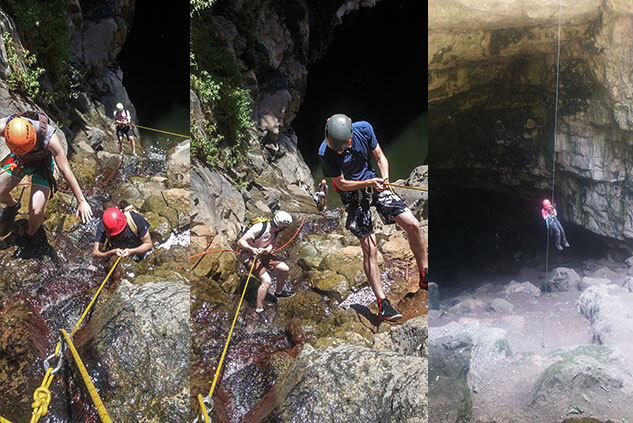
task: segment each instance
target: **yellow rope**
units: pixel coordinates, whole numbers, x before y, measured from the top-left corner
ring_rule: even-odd
[[[246,282],[231,326],[224,348],[217,368],[215,374],[208,396],[211,398],[215,389],[223,363],[235,325],[246,291],[248,284],[254,268],[254,266],[257,260],[257,255],[255,255]]]
[[[31,420],[31,423],[37,423],[41,417],[46,415],[51,398],[49,387],[54,377],[52,373],[53,368],[49,366],[41,386],[34,392],[34,403],[32,404],[33,412]],[[104,286],[118,264],[122,257],[119,256],[89,304],[76,324],[71,334],[73,337],[79,328],[81,323],[86,316],[93,305]],[[59,354],[61,347],[61,341],[59,341],[55,349],[55,356],[59,358]]]
[[[153,131],[167,134],[185,138],[190,138],[190,136],[188,135],[180,134],[161,130],[149,127],[147,127],[140,125],[130,123],[132,124],[130,125],[140,128]]]
[[[45,416],[47,413],[51,398],[51,394],[49,388],[54,377],[52,373],[53,368],[49,367],[44,377],[40,386],[35,391],[33,395],[34,402],[32,404],[33,411],[30,423],[37,423],[41,417]]]
[[[0,423],[13,423],[7,419],[6,419],[1,416],[0,417]]]
[[[386,183],[383,185],[391,186],[408,189],[423,191],[427,191],[429,190],[424,188],[414,187],[390,183]]]
[[[98,393],[88,374],[87,370],[80,357],[70,337],[66,331],[62,328],[61,332],[65,339],[71,351],[73,357],[76,363],[91,398],[97,410],[98,415],[103,423],[112,423],[112,422]]]
[[[198,394],[198,400],[202,414],[203,422],[206,423],[210,423],[210,419],[207,411],[204,402],[203,398],[201,394]]]
[[[80,327],[83,320],[86,316],[96,300],[107,281],[122,258],[123,257],[119,256],[107,275],[89,304],[84,311],[82,315],[78,321],[75,325],[73,330],[70,335],[73,337]]]

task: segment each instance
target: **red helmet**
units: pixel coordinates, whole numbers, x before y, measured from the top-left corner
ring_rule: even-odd
[[[117,235],[122,232],[125,228],[127,224],[127,220],[123,212],[119,208],[113,207],[106,210],[103,215],[102,219],[105,227],[105,231],[108,236],[113,236]]]
[[[543,202],[543,207],[547,209],[551,206],[551,203],[549,199],[544,199]]]

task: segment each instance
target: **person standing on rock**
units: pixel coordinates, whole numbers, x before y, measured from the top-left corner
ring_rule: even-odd
[[[565,232],[560,222],[557,218],[557,212],[554,204],[551,203],[549,199],[543,200],[542,216],[546,223],[547,230],[553,230],[555,235],[555,245],[558,250],[563,250],[563,247],[561,245],[561,238],[565,247],[571,247],[567,240]]]
[[[136,157],[135,146],[135,139],[134,132],[131,125],[131,116],[128,110],[124,109],[123,103],[118,103],[114,112],[114,123],[118,139],[119,153],[123,155],[123,136],[126,136],[130,142],[132,150],[132,155]]]
[[[317,210],[321,211],[325,210],[327,206],[327,202],[328,186],[326,180],[323,178],[317,189],[317,191],[314,195],[313,198],[317,205]]]
[[[0,202],[6,205],[0,218],[0,225],[4,234],[7,230],[21,207],[21,202],[10,194],[11,190],[16,187],[25,175],[31,175],[31,189],[28,226],[26,233],[27,237],[33,237],[40,227],[44,219],[44,211],[47,200],[56,192],[57,185],[53,175],[55,163],[69,185],[72,192],[78,202],[76,216],[81,218],[83,223],[87,223],[92,217],[91,207],[84,197],[80,187],[71,169],[59,138],[56,133],[57,129],[50,121],[46,114],[34,111],[27,111],[0,119],[0,132],[11,152],[10,158],[5,162],[0,179]]]
[[[328,118],[325,127],[325,138],[320,147],[318,153],[324,176],[332,178],[333,187],[339,194],[348,214],[346,226],[360,241],[363,254],[364,270],[378,303],[380,316],[386,320],[395,320],[403,317],[390,303],[383,290],[377,259],[377,245],[372,222],[370,206],[374,206],[385,224],[397,223],[407,232],[411,249],[415,257],[420,273],[419,288],[428,290],[428,259],[420,225],[403,200],[385,185],[389,180],[389,163],[378,142],[372,127],[367,121],[354,122],[345,114],[336,114]],[[371,163],[371,155],[375,156],[382,178],[377,177]]]
[[[277,282],[275,294],[276,298],[292,297],[296,294],[283,289],[289,270],[288,265],[272,254],[273,250],[273,243],[280,231],[292,225],[292,216],[284,211],[278,211],[272,220],[264,219],[256,219],[239,239],[236,245],[243,251],[239,259],[249,270],[252,265],[253,256],[257,254],[257,260],[253,269],[253,274],[257,276],[261,283],[258,289],[256,301],[256,312],[260,318],[265,319],[263,303],[272,281],[270,272],[275,272],[277,276]]]
[[[149,253],[153,247],[149,229],[150,224],[142,216],[128,208],[123,212],[119,208],[113,207],[105,211],[99,224],[97,225],[92,254],[93,258],[108,258],[112,256],[130,257],[137,262],[143,260]]]

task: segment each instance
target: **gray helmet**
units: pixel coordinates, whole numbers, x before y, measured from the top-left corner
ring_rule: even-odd
[[[352,120],[344,114],[334,114],[326,121],[325,130],[325,136],[327,145],[335,151],[343,151],[350,146],[352,138]]]

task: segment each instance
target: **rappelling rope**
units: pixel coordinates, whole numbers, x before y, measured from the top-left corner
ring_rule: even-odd
[[[306,213],[299,227],[292,237],[285,244],[278,248],[273,251],[273,254],[281,250],[286,247],[294,240],[301,230],[304,225],[308,215],[311,214],[317,214],[315,213]],[[189,256],[190,259],[202,256],[209,254],[224,252],[230,252],[239,255],[241,251],[237,251],[229,249],[222,249],[218,250],[209,251]]]
[[[63,341],[60,339],[53,354],[46,359],[45,364],[54,357],[59,357],[60,360],[56,369],[49,365],[41,385],[34,393],[34,403],[32,404],[33,412],[31,419],[31,423],[37,423],[39,419],[47,414],[49,405],[51,398],[51,394],[49,388],[54,377],[55,372],[61,367],[61,362],[63,354]],[[70,335],[73,336],[78,330],[82,322],[92,307],[109,278],[122,258],[123,257],[119,256],[105,278],[90,302],[75,325]]]
[[[1,416],[0,417],[0,423],[13,423],[7,419],[6,419]]]
[[[61,332],[68,345],[72,355],[76,363],[94,405],[100,418],[103,423],[112,423],[112,422],[103,403],[96,390],[96,389],[89,376],[87,370],[80,357],[73,343],[71,338],[63,328]]]
[[[414,187],[410,186],[403,185],[390,183],[385,183],[383,184],[392,187],[396,187],[414,190],[423,191],[428,192],[429,190],[425,188]]]
[[[245,283],[244,288],[237,307],[222,353],[209,391],[208,398],[212,398],[216,386],[218,381],[224,359],[226,355],[230,341],[237,319],[248,285],[250,279],[256,262],[259,257],[255,253],[248,276]],[[198,397],[201,409],[198,414],[198,418],[201,418],[206,423],[210,423],[208,413],[203,403],[203,399],[200,394]]]
[[[186,135],[177,133],[170,132],[149,127],[144,126],[131,123],[129,124],[135,127],[148,130],[162,133],[176,136],[186,138],[190,138],[190,135]]]
[[[562,15],[562,0],[559,0],[558,25],[557,51],[556,72],[555,101],[554,126],[553,147],[552,181],[551,196],[551,203],[554,204],[555,186],[556,158],[557,135],[558,121],[558,110],[559,88],[560,64],[560,50]],[[547,226],[546,247],[545,270],[546,277],[545,288],[546,295],[549,290],[549,240],[550,230]],[[544,347],[545,320],[543,320],[542,342],[541,343],[542,347]]]

